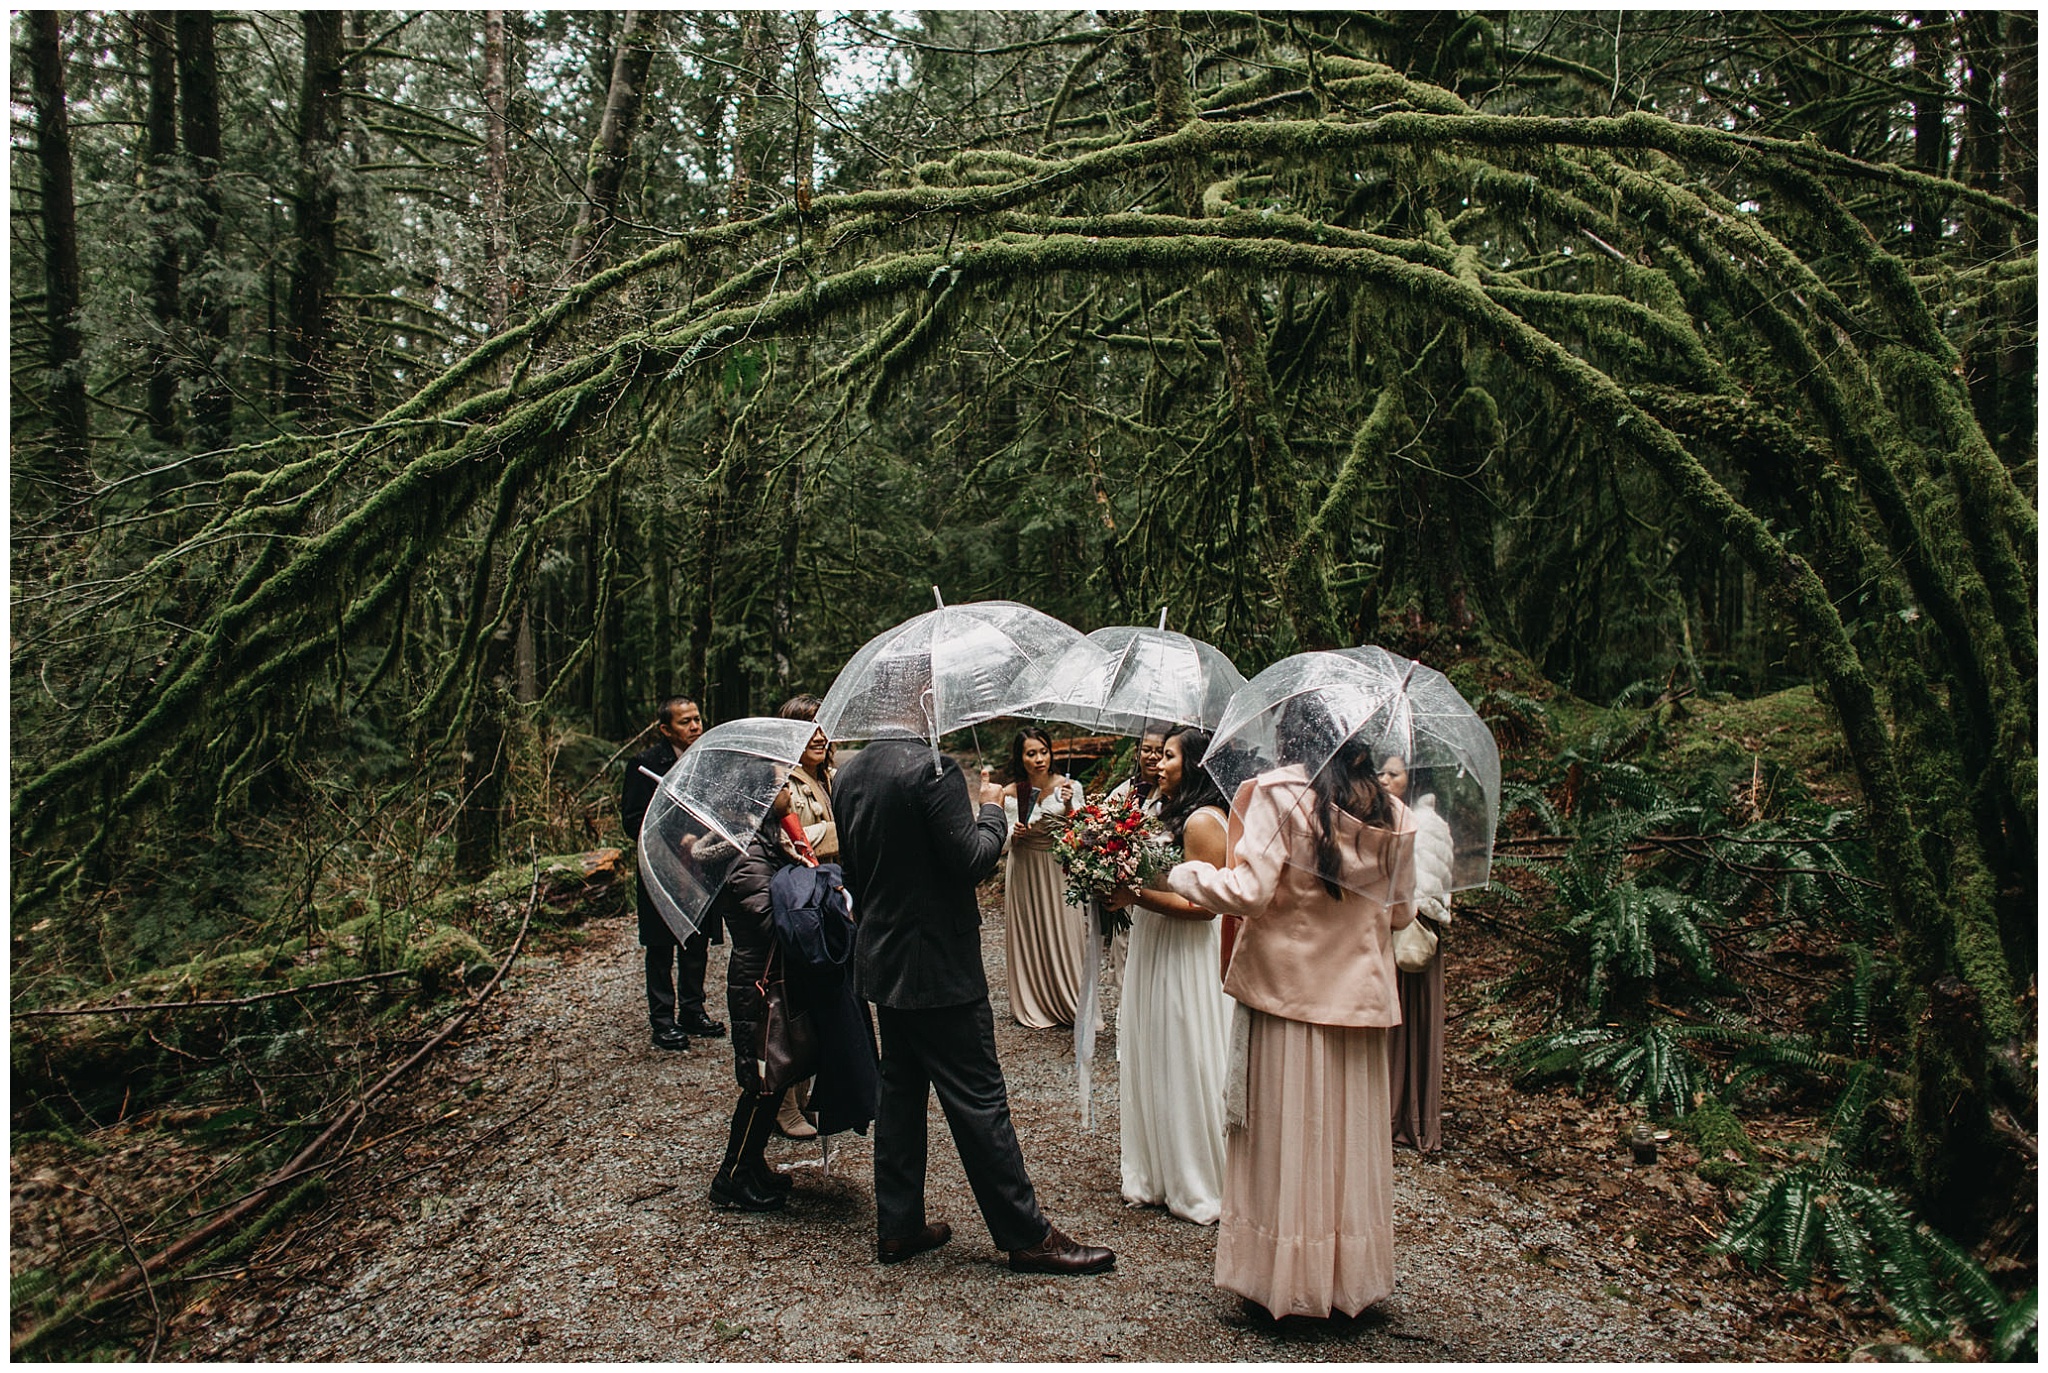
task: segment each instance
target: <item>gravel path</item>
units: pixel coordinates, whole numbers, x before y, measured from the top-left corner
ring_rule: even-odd
[[[1477,1153],[1457,1146],[1431,1161],[1397,1155],[1397,1293],[1358,1321],[1248,1324],[1212,1281],[1214,1232],[1119,1199],[1113,1030],[1097,1046],[1095,1131],[1079,1129],[1070,1036],[1013,1025],[1002,986],[1000,913],[983,927],[1000,1045],[1019,1133],[1045,1212],[1073,1235],[1118,1251],[1113,1275],[1067,1279],[1010,1275],[982,1225],[935,1104],[928,1211],[954,1224],[955,1240],[937,1253],[887,1268],[874,1264],[870,1142],[843,1135],[825,1175],[817,1146],[775,1141],[769,1159],[795,1171],[795,1198],[786,1212],[759,1216],[715,1211],[704,1198],[734,1095],[729,1046],[700,1044],[685,1056],[655,1051],[646,1043],[639,954],[629,920],[593,922],[581,947],[529,960],[485,1015],[491,1023],[433,1069],[383,1130],[457,1111],[445,1126],[416,1135],[402,1163],[342,1186],[337,1206],[299,1242],[332,1254],[314,1281],[220,1293],[185,1331],[195,1357],[313,1360],[1165,1360],[1642,1361],[1826,1357],[1813,1339],[1814,1316],[1771,1309],[1783,1300],[1756,1280],[1617,1246],[1614,1216],[1659,1170],[1610,1169],[1604,1229],[1543,1190],[1488,1176]],[[712,984],[722,989],[723,948],[713,949]]]

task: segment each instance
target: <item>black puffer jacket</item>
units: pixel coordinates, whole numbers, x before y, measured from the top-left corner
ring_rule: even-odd
[[[759,986],[775,944],[771,884],[776,871],[795,862],[781,846],[779,818],[771,812],[734,864],[714,904],[730,937],[731,951],[727,969],[727,1016],[734,1048],[736,1081],[744,1091],[758,1091],[758,1077],[754,1054],[756,1029],[764,1010]]]

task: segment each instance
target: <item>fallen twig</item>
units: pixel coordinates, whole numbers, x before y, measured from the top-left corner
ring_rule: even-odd
[[[397,969],[254,994],[243,998],[132,1004],[116,1004],[54,1009],[14,1010],[11,1014],[15,1019],[103,1015],[122,1015],[197,1008],[233,1008],[338,987],[382,981],[416,974],[413,969]]]
[[[195,1214],[188,1219],[202,1219],[238,1205],[256,1195],[326,1168],[337,1169],[354,1162],[367,1153],[392,1140],[444,1123],[462,1112],[460,1107],[452,1109],[438,1117],[396,1130],[352,1148],[329,1162],[312,1164],[291,1173],[274,1174],[254,1191],[234,1200]]]
[[[88,1188],[71,1188],[89,1197],[112,1217],[119,1232],[122,1245],[136,1266],[152,1309],[153,1327],[151,1339],[144,1356],[145,1362],[154,1362],[164,1329],[164,1316],[145,1262],[137,1249],[123,1217],[114,1207]]]
[[[181,1239],[137,1267],[143,1282],[204,1250],[249,1217],[283,1184],[307,1173],[335,1139],[358,1128],[371,1103],[454,1035],[493,994],[522,950],[538,900],[540,869],[535,857],[528,902],[517,935],[489,983],[449,1024],[342,1110],[315,1139],[259,1186],[204,1226]],[[10,1352],[16,1357],[75,1320],[125,1292],[137,1281],[135,1274],[125,1272],[98,1287],[83,1300],[13,1340]]]

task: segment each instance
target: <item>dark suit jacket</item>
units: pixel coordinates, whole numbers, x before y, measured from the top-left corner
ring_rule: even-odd
[[[959,763],[947,757],[935,777],[929,744],[917,739],[887,738],[870,742],[841,767],[833,788],[841,858],[859,926],[855,955],[856,988],[866,1000],[895,1009],[926,1009],[963,1005],[986,997],[975,886],[995,870],[1008,829],[1000,807],[972,805]]]
[[[678,760],[678,754],[666,739],[657,737],[655,743],[628,761],[621,791],[621,818],[628,840],[637,846],[642,821],[658,789],[658,782],[642,768],[662,777]],[[678,941],[647,893],[644,881],[639,879],[636,863],[636,886],[639,939],[643,945],[672,944]],[[701,931],[712,942],[721,942],[721,928],[715,903]]]

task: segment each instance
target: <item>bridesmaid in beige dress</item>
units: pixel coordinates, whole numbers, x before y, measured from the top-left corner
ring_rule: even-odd
[[[1065,875],[1051,851],[1052,839],[1045,818],[1070,813],[1086,802],[1085,794],[1076,780],[1053,774],[1050,738],[1042,729],[1027,726],[1013,743],[1011,769],[1016,781],[1003,789],[1003,806],[1012,826],[1005,886],[1007,983],[1013,1017],[1029,1029],[1072,1026],[1080,999],[1088,942],[1087,908],[1069,905],[1064,900]]]
[[[1240,1005],[1233,1025],[1230,1082],[1226,1090],[1225,1168],[1214,1281],[1274,1317],[1355,1315],[1393,1291],[1392,1155],[1387,1047],[1388,1028],[1400,1020],[1390,933],[1412,920],[1413,827],[1406,809],[1379,786],[1368,749],[1354,738],[1313,778],[1293,759],[1243,785],[1233,805],[1244,825],[1229,868],[1187,861],[1167,875],[1172,891],[1205,908],[1245,916],[1223,987]]]

